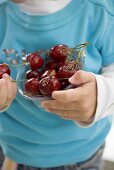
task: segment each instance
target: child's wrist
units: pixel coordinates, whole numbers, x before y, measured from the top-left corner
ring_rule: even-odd
[[[87,125],[92,123],[93,122],[95,118],[95,114],[93,114],[89,119],[85,121],[82,121],[79,123],[83,124],[87,124]]]

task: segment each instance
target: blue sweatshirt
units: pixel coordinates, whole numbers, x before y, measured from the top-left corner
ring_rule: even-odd
[[[87,49],[87,55],[84,70],[99,74],[102,67],[114,63],[114,5],[113,0],[109,2],[106,0],[72,0],[64,9],[46,16],[30,16],[22,13],[16,4],[9,2],[1,2],[0,7],[0,62],[7,62],[2,52],[3,49],[8,49],[13,48],[22,56],[22,49],[25,49],[27,53],[40,49],[48,49],[57,44],[66,44],[73,47],[78,44],[89,41],[90,45]],[[0,114],[0,144],[5,155],[19,163],[25,164],[38,167],[53,167],[81,162],[90,158],[98,149],[103,144],[111,126],[111,117],[107,117],[94,124],[93,126],[86,128],[82,128],[77,125],[71,120],[65,120],[54,114],[47,112],[39,106],[38,102],[34,102],[26,99],[19,94],[18,93],[16,98],[8,110]],[[12,76],[15,80],[18,70],[12,68]]]

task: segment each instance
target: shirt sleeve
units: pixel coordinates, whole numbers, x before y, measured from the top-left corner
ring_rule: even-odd
[[[103,34],[102,39],[100,36],[100,40],[98,42],[97,47],[102,58],[102,73],[101,71],[100,75],[94,74],[95,78],[96,77],[98,93],[97,96],[97,106],[95,115],[91,120],[91,122],[74,122],[79,126],[84,127],[88,127],[93,125],[98,121],[114,113],[114,11],[112,12],[108,11],[108,13],[106,10],[104,17],[104,22],[103,31],[102,29]]]
[[[98,96],[97,100],[98,102],[95,118],[93,122],[99,121],[101,119],[114,113],[114,64],[111,65],[103,68],[102,75],[95,75],[97,82],[98,92]]]
[[[109,14],[111,15],[106,14],[109,15],[104,19],[106,20],[104,26],[105,27],[102,39],[99,43],[98,48],[99,51],[101,55],[102,59],[102,65],[103,67],[111,64],[114,63],[114,15]]]
[[[85,128],[89,127],[93,125],[98,121],[114,113],[114,64],[112,64],[106,67],[103,67],[102,72],[102,73],[103,74],[99,75],[94,74],[95,78],[96,76],[97,85],[97,89],[98,93],[97,98],[97,106],[95,115],[92,119],[91,122],[74,122],[79,126]]]

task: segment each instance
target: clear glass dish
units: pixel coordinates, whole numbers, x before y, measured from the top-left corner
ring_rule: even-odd
[[[24,64],[26,65],[23,65],[17,75],[16,81],[17,83],[19,93],[25,98],[29,100],[31,100],[36,101],[36,100],[40,102],[46,100],[53,99],[49,96],[40,95],[32,96],[31,96],[25,92],[25,85],[26,79],[25,74],[29,69],[30,71],[30,67],[29,64]],[[78,68],[81,70],[83,70],[84,66],[85,56],[85,44],[80,44],[82,45],[78,45],[77,48],[73,49],[72,52],[72,60],[76,60],[79,55],[79,52],[81,56],[80,57],[78,61]],[[65,90],[67,89],[74,88],[74,86],[70,85],[66,87]],[[43,57],[44,59],[44,56]]]

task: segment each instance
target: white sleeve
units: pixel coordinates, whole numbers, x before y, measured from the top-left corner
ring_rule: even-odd
[[[92,121],[92,122],[87,123],[81,122],[74,122],[78,125],[82,127],[89,127],[93,125],[94,125],[94,123],[114,113],[114,64],[112,64],[106,67],[103,67],[101,75],[98,75],[94,74],[95,78],[96,77],[98,93],[97,96],[97,106],[95,115]]]
[[[96,112],[94,122],[95,122],[101,119],[114,113],[114,64],[110,64],[112,65],[103,68],[102,70],[102,74],[100,75],[95,75],[97,82],[98,93],[98,97],[97,99],[98,103]]]

